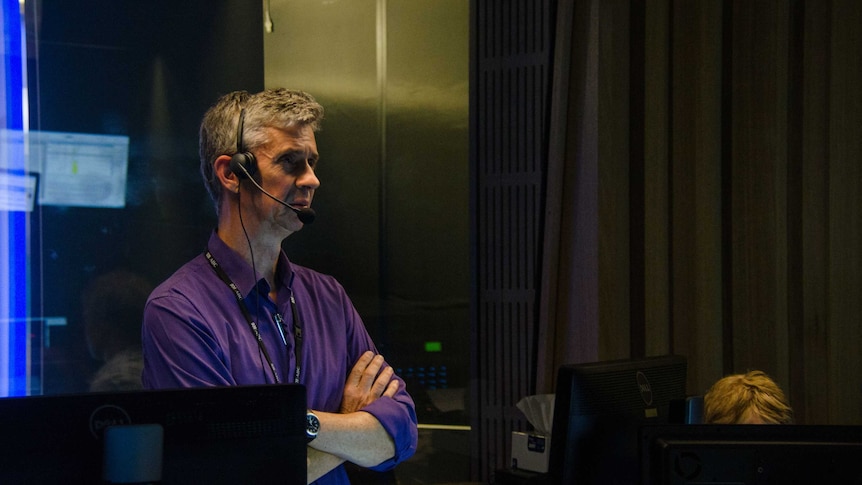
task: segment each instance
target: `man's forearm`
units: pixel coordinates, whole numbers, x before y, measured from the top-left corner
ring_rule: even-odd
[[[315,449],[309,446],[307,448],[307,483],[311,483],[320,478],[327,473],[342,464],[345,460],[337,456],[321,451]]]
[[[375,466],[394,456],[395,448],[393,440],[374,416],[366,412],[360,411],[347,414],[324,413],[315,411],[321,423],[319,435],[308,445],[317,450],[334,455],[363,467],[370,467]]]

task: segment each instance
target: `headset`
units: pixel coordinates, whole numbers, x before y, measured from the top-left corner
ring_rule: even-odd
[[[235,154],[231,156],[230,167],[231,171],[241,179],[250,178],[257,171],[256,164],[256,160],[254,154],[246,150],[244,145],[243,138],[244,127],[245,109],[243,108],[240,112],[237,127],[236,143],[237,149]]]
[[[299,209],[288,204],[266,191],[252,176],[257,171],[256,160],[254,154],[246,150],[243,141],[245,109],[241,109],[237,126],[237,152],[231,158],[229,165],[231,170],[240,180],[247,179],[262,193],[273,200],[297,214],[299,220],[305,224],[310,224],[314,222],[316,215],[315,211],[309,207]]]

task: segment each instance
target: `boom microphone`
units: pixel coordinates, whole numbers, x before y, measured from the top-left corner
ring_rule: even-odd
[[[251,181],[258,190],[265,195],[296,213],[301,223],[310,224],[314,222],[316,215],[315,211],[310,208],[296,208],[286,203],[268,192],[264,189],[253,179],[244,165],[245,164],[238,163],[234,164],[232,158],[231,169],[235,171],[238,169],[244,173],[247,179]]]

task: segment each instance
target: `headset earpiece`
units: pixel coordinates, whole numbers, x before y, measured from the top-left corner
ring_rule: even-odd
[[[245,109],[241,109],[237,126],[237,137],[236,135],[237,150],[235,154],[231,156],[230,167],[231,171],[241,179],[248,178],[256,172],[256,161],[254,155],[250,152],[245,150],[243,139]]]
[[[230,162],[230,170],[240,179],[246,179],[250,175],[254,173],[256,166],[256,161],[254,155],[249,152],[243,152],[241,153],[237,153],[232,156]]]

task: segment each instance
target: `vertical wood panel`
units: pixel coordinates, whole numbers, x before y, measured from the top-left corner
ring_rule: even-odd
[[[608,360],[628,357],[631,351],[630,339],[629,258],[629,40],[628,32],[629,20],[628,2],[623,0],[599,1],[599,64],[598,171],[599,221],[598,225],[599,245],[599,297],[600,311],[599,358]]]
[[[862,313],[862,205],[862,105],[862,6],[857,0],[834,0],[832,14],[829,147],[830,274],[829,301],[830,400],[829,415],[832,421],[846,423],[862,423],[862,357],[862,326],[859,319]]]
[[[670,54],[670,0],[650,1],[645,7],[644,78],[644,235],[644,281],[645,355],[667,354],[673,350],[670,337],[672,329],[670,306],[670,264],[669,169],[668,162],[669,158],[670,114],[670,77],[671,73]]]
[[[794,381],[803,377],[805,363],[804,340],[804,265],[791,262],[804,262],[804,182],[803,175],[805,166],[803,142],[804,138],[804,94],[805,51],[804,47],[805,29],[805,11],[803,2],[791,2],[789,9],[788,48],[788,105],[787,144],[788,158],[787,193],[787,334],[788,372],[784,390],[789,400],[794,401],[799,388]],[[804,410],[804,400],[800,398],[793,410],[800,416]]]
[[[731,159],[732,189],[731,194],[733,259],[731,263],[733,284],[732,304],[734,360],[734,369],[758,368],[773,375],[783,386],[787,386],[787,299],[786,295],[787,241],[786,235],[787,193],[787,74],[789,13],[787,2],[755,2],[739,1],[733,3],[733,86],[732,155]]]
[[[820,410],[827,411],[830,400],[829,373],[828,333],[829,313],[829,214],[829,152],[830,102],[829,79],[831,24],[831,2],[806,2],[804,9],[803,79],[802,172],[801,216],[802,220],[802,276],[801,280],[803,328],[799,337],[802,349],[794,365],[800,369],[798,374],[791,372],[789,394],[798,422],[815,422]],[[809,388],[818,388],[819,392],[805,392]]]
[[[670,162],[672,273],[673,348],[676,353],[687,356],[689,362],[688,387],[691,393],[703,392],[710,383],[721,376],[722,328],[722,179],[721,164],[723,144],[721,135],[722,97],[722,5],[717,2],[681,2],[673,2],[672,21],[672,133]]]

